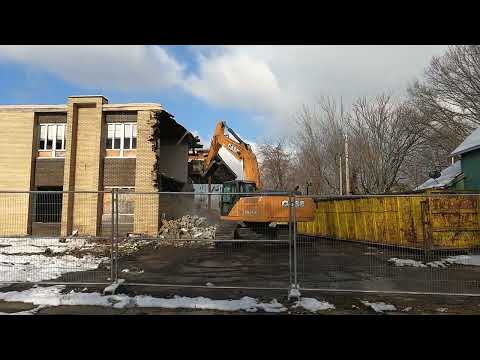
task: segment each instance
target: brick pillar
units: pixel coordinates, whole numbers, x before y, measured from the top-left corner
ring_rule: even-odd
[[[0,144],[0,191],[27,191],[31,190],[33,179],[32,175],[34,167],[33,147],[35,139],[35,116],[33,111],[11,111],[9,112],[0,112],[0,122],[2,125],[0,132],[1,139]],[[28,235],[29,231],[30,219],[29,209],[30,207],[29,203],[30,195],[27,193],[0,193],[0,236]]]
[[[103,104],[108,101],[102,96],[87,96],[83,97],[69,97],[67,107],[67,120],[64,177],[64,191],[99,191],[103,189],[103,181],[101,180],[102,146],[104,128],[103,123]],[[88,235],[97,236],[100,230],[102,207],[102,195],[95,193],[64,194],[62,208],[62,223],[61,232],[63,236],[67,236],[74,230],[78,230],[80,235]]]
[[[155,152],[153,152],[151,139],[153,134],[153,127],[155,119],[152,111],[138,111],[137,118],[137,139],[136,160],[135,189],[136,193],[148,192],[151,194],[135,194],[134,225],[134,233],[141,233],[154,236],[158,233],[159,225],[159,196],[155,193],[159,191],[154,187],[154,168],[156,160]]]

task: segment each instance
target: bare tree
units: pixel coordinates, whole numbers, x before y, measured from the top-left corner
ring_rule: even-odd
[[[402,186],[402,171],[422,139],[424,128],[421,123],[417,121],[417,115],[414,108],[404,103],[396,103],[390,95],[383,94],[370,100],[364,97],[355,101],[351,112],[347,118],[347,125],[352,152],[351,156],[358,188],[361,193],[381,193],[404,189],[407,186]]]
[[[317,103],[312,106],[308,106],[304,105],[301,110],[296,116],[296,121],[298,130],[294,138],[294,144],[296,156],[296,171],[297,177],[303,179],[303,184],[307,181],[312,183],[312,192],[318,194],[328,194],[337,193],[339,187],[338,162],[343,151],[343,139],[344,127],[340,110],[335,101],[330,98],[321,98]]]
[[[294,189],[295,185],[292,153],[287,150],[287,138],[280,138],[275,140],[266,140],[258,145],[260,162],[260,170],[263,184],[265,189],[290,191]]]
[[[423,114],[422,118],[429,127],[429,131],[427,134],[430,138],[430,142],[437,140],[436,144],[440,153],[448,153],[456,147],[473,128],[480,125],[480,46],[476,45],[450,46],[444,55],[437,57],[433,57],[430,64],[425,71],[423,81],[415,81],[408,89],[411,101],[418,110]]]

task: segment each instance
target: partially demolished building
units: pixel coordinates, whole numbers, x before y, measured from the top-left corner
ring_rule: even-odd
[[[149,193],[161,191],[189,191],[193,190],[188,172],[188,156],[190,148],[198,146],[198,140],[157,103],[109,104],[107,99],[100,95],[70,96],[66,104],[56,105],[12,105],[0,106],[0,119],[3,142],[0,142],[0,225],[5,235],[21,236],[52,229],[64,237],[77,230],[79,234],[96,236],[102,233],[102,221],[108,223],[111,207],[111,193],[109,189],[116,188],[127,189],[140,193]],[[161,213],[159,196],[140,197],[136,196],[121,204],[124,214],[132,217],[132,230],[139,233],[154,234],[159,230]],[[41,191],[65,191],[57,194],[47,193],[42,197]],[[32,196],[31,190],[40,191]]]

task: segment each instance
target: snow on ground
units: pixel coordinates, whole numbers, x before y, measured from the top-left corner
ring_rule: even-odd
[[[78,238],[65,239],[65,242],[61,243],[59,238],[0,238],[0,254],[37,254],[44,253],[49,248],[53,254],[60,254],[69,251],[81,248],[92,247],[96,245],[89,243],[84,239]]]
[[[420,267],[424,268],[427,267],[444,268],[452,264],[468,265],[473,266],[480,266],[480,255],[459,255],[457,256],[453,256],[437,261],[433,261],[426,263],[410,259],[391,258],[387,261],[397,266],[405,266]]]
[[[0,238],[0,282],[3,281],[13,282],[18,281],[28,281],[32,282],[55,279],[65,273],[92,270],[97,268],[101,262],[108,259],[87,255],[80,258],[65,253],[81,248],[89,248],[95,246],[84,239],[75,238],[67,239],[61,243],[59,238]],[[45,255],[46,249],[49,249],[50,256]]]
[[[8,281],[12,282],[19,281],[35,282],[54,279],[65,273],[92,270],[97,268],[102,261],[109,260],[106,258],[99,258],[88,255],[80,258],[70,255],[55,256],[35,255],[8,255],[0,254],[0,281]]]
[[[329,303],[324,301],[320,301],[314,298],[302,298],[294,304],[293,308],[302,307],[307,310],[313,312],[315,312],[323,310],[335,309],[335,306]]]
[[[374,303],[365,301],[361,301],[364,305],[369,307],[372,308],[375,312],[382,313],[385,311],[395,311],[396,309],[397,308],[393,305],[382,302]]]
[[[140,295],[132,297],[123,294],[104,296],[97,292],[91,293],[80,293],[72,291],[69,293],[62,293],[66,286],[51,286],[49,287],[35,287],[21,292],[15,291],[0,293],[0,300],[11,302],[25,302],[40,306],[81,305],[85,305],[109,307],[120,309],[132,307],[155,307],[173,309],[179,308],[194,309],[203,309],[225,311],[238,311],[255,312],[259,310],[276,313],[287,311],[285,307],[274,299],[269,303],[259,303],[256,299],[249,297],[243,297],[237,300],[217,300],[201,297],[192,298],[176,296],[170,299]]]
[[[457,264],[465,265],[480,266],[480,255],[457,255],[459,256],[454,256],[446,258],[445,261],[452,263]]]
[[[422,267],[426,267],[426,265],[419,261],[408,259],[391,258],[387,261],[397,266],[405,266]]]
[[[0,315],[33,315],[37,313],[40,310],[46,307],[47,306],[37,306],[37,307],[30,310],[17,312],[11,313],[0,312]]]

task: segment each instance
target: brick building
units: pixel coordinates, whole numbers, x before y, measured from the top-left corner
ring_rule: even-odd
[[[48,225],[64,236],[77,229],[80,234],[99,236],[102,232],[102,223],[108,222],[111,206],[111,192],[104,192],[112,188],[129,189],[138,193],[152,193],[161,190],[188,191],[192,188],[188,180],[188,153],[190,148],[197,143],[197,139],[158,104],[148,103],[110,104],[103,95],[69,96],[66,105],[14,105],[0,106],[0,132],[3,140],[0,145],[0,226],[3,235],[28,235]],[[134,196],[125,206],[132,219],[132,230],[139,233],[156,234],[160,220],[160,196]],[[31,190],[42,191],[70,191],[63,193],[27,193]],[[25,193],[4,193],[16,191]]]

